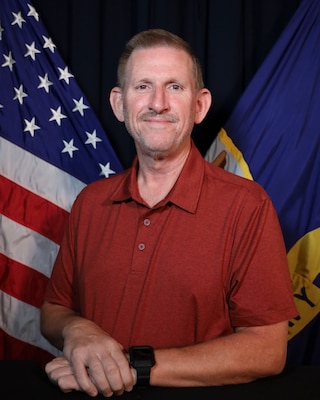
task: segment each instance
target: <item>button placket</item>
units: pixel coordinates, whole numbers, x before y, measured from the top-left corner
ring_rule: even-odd
[[[151,226],[151,222],[150,213],[147,215],[141,216],[137,233],[136,240],[136,249],[133,255],[133,260],[132,266],[133,270],[137,271],[139,270],[143,271],[143,265],[148,265],[149,263],[148,259],[150,256],[148,249],[150,250],[148,244],[150,241],[150,234],[149,227]]]
[[[143,224],[145,227],[149,227],[151,224],[151,220],[148,218],[144,218],[143,220]],[[138,249],[141,251],[145,250],[146,246],[145,242],[140,242],[138,245]]]

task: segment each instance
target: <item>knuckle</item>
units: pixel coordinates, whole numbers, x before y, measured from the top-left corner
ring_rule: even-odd
[[[106,375],[109,377],[110,375],[111,377],[119,373],[119,371],[118,366],[114,363],[108,363],[105,368]]]

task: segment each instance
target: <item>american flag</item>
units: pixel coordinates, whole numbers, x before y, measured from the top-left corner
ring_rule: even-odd
[[[108,177],[121,171],[122,167],[89,103],[79,88],[72,73],[60,56],[55,45],[45,29],[35,9],[29,0],[1,0],[0,17],[0,359],[34,359],[42,363],[60,353],[41,336],[39,327],[40,308],[47,282],[57,253],[67,217],[75,197],[85,185],[95,180]]]

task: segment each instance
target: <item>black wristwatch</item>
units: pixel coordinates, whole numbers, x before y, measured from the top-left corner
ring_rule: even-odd
[[[129,348],[129,360],[130,366],[137,370],[137,386],[148,386],[150,383],[150,373],[151,369],[155,364],[155,360],[153,348],[150,346],[134,346]]]

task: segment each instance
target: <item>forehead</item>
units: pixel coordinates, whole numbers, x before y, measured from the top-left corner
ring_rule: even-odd
[[[183,77],[184,76],[192,77],[193,70],[191,57],[188,53],[181,49],[167,46],[157,46],[157,47],[137,49],[133,51],[128,61],[127,68],[127,76],[136,77],[148,73],[148,75],[163,74],[168,73]]]

